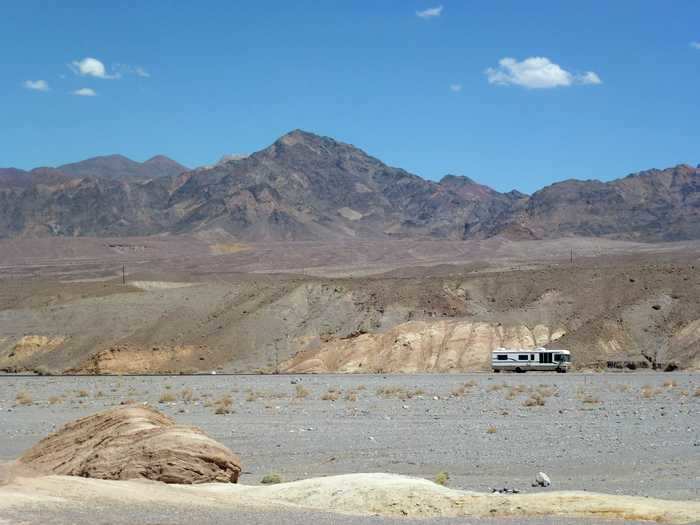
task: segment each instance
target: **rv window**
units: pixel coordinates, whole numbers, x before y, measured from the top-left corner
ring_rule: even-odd
[[[502,354],[498,354],[500,355],[497,355],[497,360],[504,361],[502,360],[507,360],[507,356]]]
[[[521,361],[528,360],[528,356],[526,355],[519,355],[517,359]]]
[[[560,354],[555,354],[553,357],[556,362],[562,361],[562,357],[564,357]]]
[[[534,354],[530,354],[530,360],[534,360],[535,359],[535,355]]]

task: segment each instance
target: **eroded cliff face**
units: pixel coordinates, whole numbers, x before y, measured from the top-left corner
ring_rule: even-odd
[[[563,327],[508,325],[480,322],[458,321],[415,321],[400,324],[381,334],[364,334],[349,338],[335,339],[322,343],[318,348],[304,351],[282,365],[285,372],[313,373],[332,372],[357,373],[374,373],[461,372],[490,370],[490,352],[497,347],[535,348],[556,341],[566,333]]]

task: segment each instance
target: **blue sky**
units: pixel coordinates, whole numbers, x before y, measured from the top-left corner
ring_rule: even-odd
[[[434,180],[447,173],[463,174],[501,190],[517,189],[528,192],[564,178],[609,180],[642,169],[700,162],[700,1],[450,1],[397,0],[393,1],[119,2],[6,1],[0,6],[0,165],[27,168],[64,163],[96,155],[120,153],[140,161],[161,152],[189,166],[208,164],[228,153],[247,153],[263,148],[287,131],[300,128],[352,143],[384,161]]]

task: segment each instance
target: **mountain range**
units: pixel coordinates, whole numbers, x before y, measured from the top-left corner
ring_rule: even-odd
[[[501,193],[464,176],[448,175],[436,182],[387,165],[351,145],[295,129],[266,148],[248,156],[227,156],[215,165],[191,170],[162,155],[140,163],[119,155],[100,157],[62,166],[25,171],[12,168],[0,169],[0,238],[36,236],[133,236],[217,231],[245,241],[410,238],[471,239],[500,235],[515,239],[535,239],[571,236],[588,236],[649,241],[665,241],[700,238],[700,169],[686,165],[637,173],[610,182],[570,180],[558,182],[529,195],[515,191]]]

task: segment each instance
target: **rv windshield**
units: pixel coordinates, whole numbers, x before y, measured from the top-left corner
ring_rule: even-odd
[[[565,354],[555,354],[554,357],[554,361],[565,362],[569,362],[570,360],[570,356]]]

